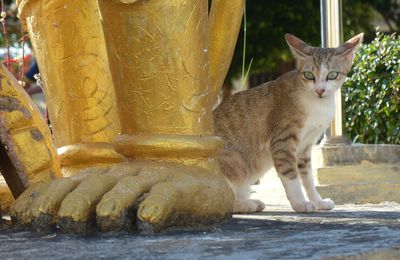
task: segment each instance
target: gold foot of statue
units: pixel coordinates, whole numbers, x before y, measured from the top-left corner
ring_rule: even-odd
[[[26,0],[19,2],[19,14],[28,29],[44,82],[54,137],[63,174],[70,177],[54,181],[44,182],[31,187],[17,199],[12,209],[12,216],[15,221],[32,225],[39,230],[57,227],[66,232],[85,233],[97,228],[102,231],[139,230],[156,231],[173,226],[194,226],[202,224],[210,224],[223,219],[232,211],[234,196],[228,184],[218,173],[217,155],[223,146],[222,140],[213,136],[212,108],[228,68],[234,48],[235,39],[239,31],[244,0],[228,0],[214,1],[209,15],[208,1],[192,0],[188,1],[174,0],[143,1],[123,0],[108,1]],[[132,162],[120,163],[124,160],[136,160]]]
[[[213,172],[200,168],[169,163],[144,162],[125,163],[114,166],[110,169],[92,168],[87,169],[75,176],[40,184],[29,189],[18,198],[11,211],[12,218],[20,223],[31,224],[37,230],[45,230],[58,226],[63,232],[72,233],[87,233],[96,229],[103,231],[139,230],[149,232],[156,232],[169,227],[184,226],[208,225],[225,219],[232,212],[233,194],[225,180]]]

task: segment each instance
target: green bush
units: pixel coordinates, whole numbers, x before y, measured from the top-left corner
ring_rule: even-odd
[[[364,44],[359,50],[355,58],[353,67],[343,87],[343,92],[345,96],[345,124],[346,130],[350,139],[355,142],[368,143],[377,143],[400,144],[400,37],[396,35],[385,35],[378,32],[375,39],[369,44]]]

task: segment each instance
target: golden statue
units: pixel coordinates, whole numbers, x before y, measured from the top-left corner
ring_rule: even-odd
[[[54,141],[53,145],[49,132],[26,96],[8,74],[1,68],[2,84],[0,99],[13,100],[10,105],[0,106],[0,137],[2,142],[11,138],[13,142],[7,143],[8,149],[0,152],[12,167],[1,169],[16,199],[11,212],[13,219],[22,223],[32,223],[36,229],[45,229],[56,223],[65,232],[86,232],[96,227],[103,231],[139,228],[157,230],[171,226],[210,224],[230,216],[233,204],[233,193],[219,171],[215,158],[223,146],[221,139],[213,135],[212,108],[230,64],[243,13],[244,0],[213,0],[209,14],[207,0],[87,0],[19,0],[18,4],[20,17],[29,33],[44,83]]]

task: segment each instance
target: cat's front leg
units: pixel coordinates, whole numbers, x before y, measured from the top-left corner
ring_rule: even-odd
[[[298,168],[300,175],[301,181],[309,199],[315,203],[318,209],[325,210],[330,210],[334,208],[335,204],[331,199],[322,199],[320,195],[316,189],[314,183],[314,178],[312,173],[311,162],[311,154],[310,150],[303,154],[299,156],[298,161]]]
[[[289,135],[287,136],[279,137],[279,136],[271,141],[271,149],[272,157],[274,164],[276,170],[282,182],[286,192],[287,197],[293,209],[298,212],[313,212],[317,210],[317,207],[313,201],[307,201],[303,193],[301,186],[297,164],[296,145],[298,140],[295,135]]]

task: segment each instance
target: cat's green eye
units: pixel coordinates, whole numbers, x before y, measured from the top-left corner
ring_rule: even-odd
[[[307,72],[304,72],[304,77],[308,80],[315,80],[315,77],[313,73],[309,71],[305,71]]]
[[[334,80],[338,77],[339,73],[337,72],[331,71],[333,72],[329,72],[327,76],[327,80]]]

